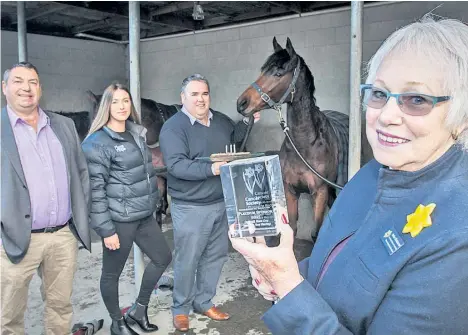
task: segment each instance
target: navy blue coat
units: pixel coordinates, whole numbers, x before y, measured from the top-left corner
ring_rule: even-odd
[[[146,129],[142,126],[127,120],[126,128],[133,136],[138,147],[126,141],[122,136],[105,126],[85,139],[82,146],[88,164],[91,187],[91,207],[90,216],[91,226],[98,235],[105,238],[116,233],[114,221],[131,223],[152,215],[160,198],[156,180],[156,173],[152,164],[152,155],[146,144]]]
[[[358,172],[342,191],[324,222],[311,256],[300,263],[300,271],[306,280],[282,299],[265,314],[263,319],[273,334],[315,334],[320,335],[371,334],[451,335],[468,334],[468,153],[454,146],[437,161],[417,172],[402,172],[383,167],[375,161],[371,161]],[[419,204],[427,205],[434,202],[436,206],[431,216],[433,225],[422,230],[420,234],[414,237],[402,231],[407,221],[407,215],[413,213]],[[317,285],[320,271],[328,256],[337,244],[348,236],[352,237],[329,267],[321,282]]]

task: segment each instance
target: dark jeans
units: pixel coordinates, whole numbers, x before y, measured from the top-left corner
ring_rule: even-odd
[[[137,302],[142,305],[148,305],[151,294],[161,276],[172,260],[171,252],[161,231],[152,215],[146,218],[132,222],[124,223],[114,222],[119,239],[120,244],[120,248],[116,250],[110,250],[106,248],[103,241],[103,264],[100,285],[102,297],[108,311],[112,319],[117,320],[122,317],[119,305],[118,288],[119,279],[128,257],[134,241],[144,253],[149,257],[151,261],[147,266],[144,273]]]

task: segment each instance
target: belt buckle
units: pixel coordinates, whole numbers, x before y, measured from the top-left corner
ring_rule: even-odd
[[[271,99],[267,93],[261,93],[261,98],[264,102],[268,103]]]

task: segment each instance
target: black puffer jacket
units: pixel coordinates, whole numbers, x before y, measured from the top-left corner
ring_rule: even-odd
[[[91,226],[101,238],[111,236],[116,232],[113,221],[122,222],[130,222],[150,216],[156,210],[156,206],[159,199],[159,193],[157,188],[155,171],[152,164],[152,156],[146,145],[145,137],[146,133],[145,128],[130,121],[126,121],[126,128],[133,136],[139,148],[136,148],[134,144],[128,142],[121,136],[107,127],[104,127],[90,136],[83,142],[82,147],[88,163],[91,186]]]

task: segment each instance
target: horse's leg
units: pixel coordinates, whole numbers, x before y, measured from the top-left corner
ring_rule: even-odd
[[[168,211],[167,210],[169,206],[168,199],[167,194],[168,196],[167,189],[167,179],[163,177],[161,177],[161,183],[164,195],[162,198],[162,210],[165,215],[168,215]]]
[[[162,228],[162,220],[161,199],[158,205],[155,213],[155,217],[156,221],[160,228]]]
[[[156,177],[158,190],[160,195],[160,199],[157,208],[155,218],[161,229],[163,221],[162,218],[162,214],[166,212],[167,207],[166,194],[167,193],[166,188],[166,183],[164,178],[159,176]]]
[[[286,183],[284,186],[286,202],[287,206],[289,221],[289,223],[294,232],[294,236],[296,236],[297,232],[298,209],[298,197],[290,191],[288,186]]]
[[[317,236],[323,222],[325,212],[327,204],[329,200],[329,188],[328,186],[324,184],[316,191],[313,204],[315,222],[317,226]]]

